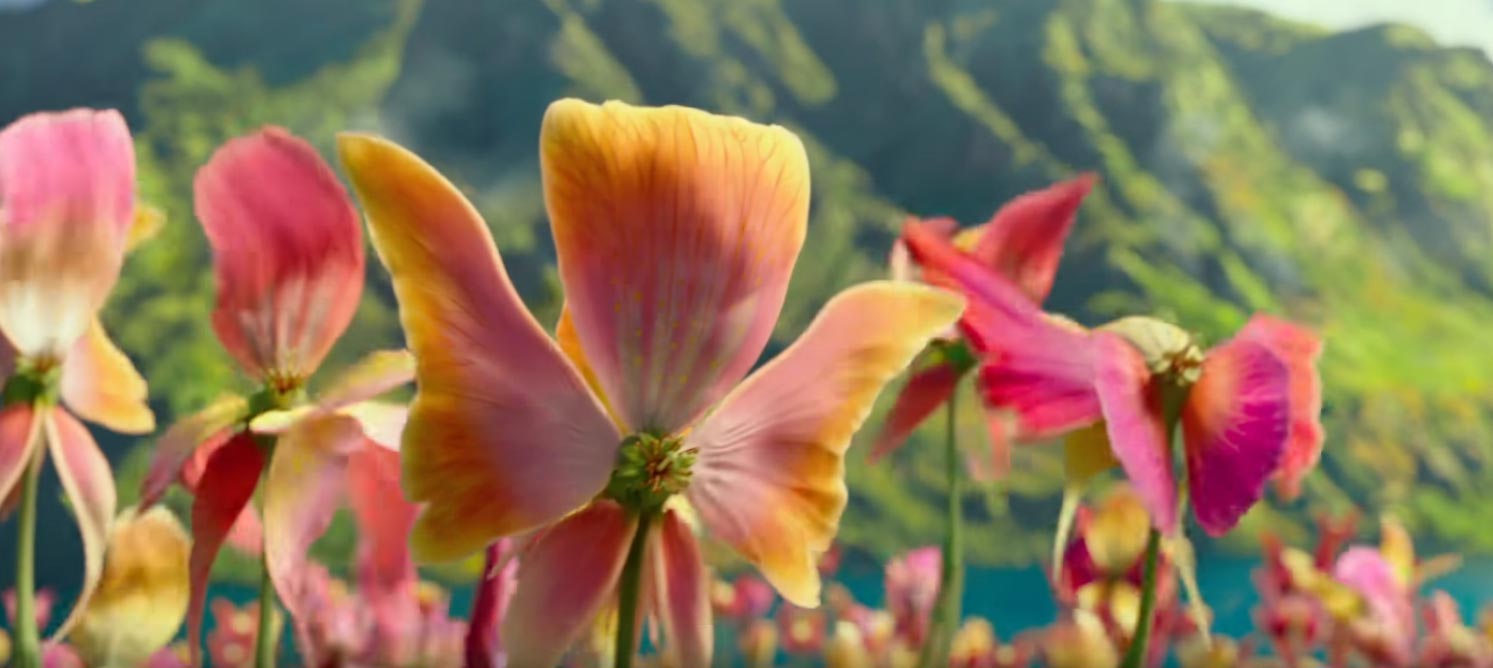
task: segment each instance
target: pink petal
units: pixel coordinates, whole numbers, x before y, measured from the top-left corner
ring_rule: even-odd
[[[347,485],[348,501],[358,528],[357,569],[359,588],[363,595],[376,597],[401,590],[418,580],[409,547],[409,537],[418,508],[404,498],[399,486],[400,461],[397,452],[367,442],[349,457],[347,469]]]
[[[653,587],[651,599],[664,632],[663,650],[672,660],[671,665],[686,666],[710,666],[713,642],[709,593],[710,580],[695,537],[686,523],[672,510],[664,514],[656,531],[649,554],[650,582]]]
[[[147,384],[130,360],[109,338],[98,320],[94,318],[88,330],[77,342],[68,354],[63,367],[60,385],[61,398],[70,410],[83,418],[122,433],[143,434],[155,431],[155,418],[147,402]]]
[[[331,410],[372,399],[408,383],[414,379],[416,364],[413,356],[408,350],[383,350],[373,352],[338,375],[318,396],[317,403],[325,409]]]
[[[1317,333],[1295,324],[1265,314],[1256,314],[1237,335],[1241,339],[1258,341],[1272,350],[1286,365],[1290,378],[1290,434],[1280,466],[1275,478],[1278,492],[1288,500],[1300,494],[1301,481],[1317,464],[1321,456],[1324,434],[1320,418],[1322,399],[1321,379],[1317,366],[1322,350],[1322,339]]]
[[[686,426],[734,385],[754,366],[769,338],[784,299],[791,271],[805,235],[809,198],[809,171],[802,143],[787,130],[680,107],[638,108],[615,102],[600,106],[564,99],[550,106],[541,129],[541,170],[567,306],[590,368],[628,430],[670,433]]]
[[[264,544],[264,527],[257,510],[251,505],[246,505],[243,510],[228,531],[225,541],[228,546],[247,556],[258,558],[262,555]]]
[[[193,506],[191,522],[193,541],[189,564],[189,576],[192,595],[187,617],[188,638],[194,666],[201,665],[201,627],[210,570],[229,529],[251,500],[264,464],[264,455],[253,434],[239,432],[214,453],[204,470]]]
[[[1412,603],[1412,593],[1406,590],[1396,577],[1393,568],[1380,553],[1368,547],[1357,546],[1348,548],[1337,560],[1333,569],[1333,578],[1356,591],[1366,600],[1372,617],[1382,631],[1390,635],[1396,657],[1402,662],[1409,661],[1416,628]]]
[[[599,611],[612,600],[637,523],[621,506],[609,500],[598,500],[546,530],[524,554],[518,571],[516,588],[502,627],[502,636],[506,640],[509,666],[553,666],[582,633],[590,627]]]
[[[1024,194],[1012,200],[999,210],[987,225],[972,253],[979,261],[1016,284],[1035,303],[1041,303],[1049,293],[1060,262],[1064,243],[1075,221],[1078,208],[1091,189],[1096,178],[1091,174],[1085,174],[1074,179],[1056,184],[1048,188]]]
[[[112,472],[108,461],[87,429],[74,417],[62,410],[52,410],[45,419],[51,456],[75,518],[84,549],[85,563],[82,585],[70,615],[54,632],[53,639],[63,639],[81,617],[102,575],[104,563],[104,551],[116,508],[116,491]]]
[[[947,403],[957,387],[961,374],[954,366],[944,361],[937,361],[913,373],[899,394],[871,450],[870,459],[872,463],[898,449],[919,426],[940,407]]]
[[[220,444],[229,437],[228,428],[246,415],[247,403],[242,397],[232,396],[218,400],[205,409],[179,421],[157,440],[150,464],[142,483],[140,505],[142,509],[150,507],[160,499],[171,485],[183,477],[184,469],[199,449],[210,441]],[[187,483],[189,487],[195,487],[195,478],[201,473],[199,468]]]
[[[1109,332],[1096,332],[1093,337],[1096,359],[1095,387],[1102,407],[1111,448],[1149,513],[1156,528],[1169,535],[1176,531],[1178,520],[1178,492],[1173,470],[1173,461],[1160,400],[1143,357],[1134,347],[1122,338]],[[1198,494],[1197,481],[1191,481],[1194,496]]]
[[[354,419],[336,415],[321,415],[302,421],[278,439],[265,480],[264,503],[264,547],[265,563],[280,598],[293,619],[299,619],[305,612],[296,604],[302,600],[307,554],[311,546],[325,531],[341,502],[347,479],[348,457],[365,443],[361,428]]]
[[[1199,523],[1211,536],[1226,533],[1263,494],[1264,485],[1277,468],[1288,439],[1290,423],[1290,378],[1286,365],[1263,344],[1253,341],[1236,339],[1208,351],[1198,382],[1192,387],[1181,417],[1191,497]]]
[[[933,336],[954,322],[963,306],[958,296],[919,284],[903,282],[872,282],[853,287],[834,297],[797,341],[740,385],[687,436],[686,445],[699,450],[687,494],[707,528],[758,567],[786,599],[802,607],[817,606],[821,587],[815,559],[829,548],[846,502],[843,455],[885,383],[902,370]]]
[[[466,668],[500,668],[506,665],[506,655],[504,651],[500,629],[514,591],[518,562],[510,555],[513,548],[511,539],[503,539],[487,548],[483,576],[476,590],[465,645]]]
[[[122,263],[127,230],[134,217],[135,168],[133,146],[125,120],[115,111],[79,109],[61,113],[41,113],[24,116],[0,132],[0,239],[0,328],[19,351],[29,356],[62,355],[82,335],[115,282]]]
[[[982,451],[978,446],[967,449],[966,462],[971,479],[979,483],[992,483],[1004,480],[1010,472],[1012,464],[1012,446],[1017,434],[1019,416],[1006,409],[987,405],[982,402],[981,411],[986,428],[988,447]]]
[[[196,211],[212,247],[219,294],[212,322],[221,342],[250,374],[288,381],[304,379],[314,371],[353,316],[362,290],[364,258],[360,220],[339,180],[311,145],[280,128],[272,127],[226,142],[198,172],[194,184]]]
[[[903,240],[899,238],[893,242],[888,261],[892,280],[903,280],[912,281],[921,280],[920,270]],[[924,219],[909,217],[903,224],[920,223],[929,230],[951,241],[959,228],[958,222],[951,218],[943,217]]]
[[[0,410],[0,499],[9,499],[28,467],[37,466],[37,445],[41,423],[36,420],[33,408],[26,403],[13,403]]]
[[[403,435],[403,485],[408,498],[425,506],[410,541],[417,561],[444,561],[468,555],[500,537],[529,531],[553,522],[585,504],[606,486],[621,438],[616,428],[581,376],[524,307],[507,276],[485,224],[461,194],[435,170],[401,147],[373,137],[344,135],[339,142],[341,156],[368,214],[377,248],[392,277],[407,340],[417,359],[417,391]]]

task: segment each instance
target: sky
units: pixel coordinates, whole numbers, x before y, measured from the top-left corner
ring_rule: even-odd
[[[1227,4],[1256,8],[1278,15],[1331,28],[1344,29],[1385,22],[1405,23],[1421,28],[1445,45],[1477,46],[1493,57],[1493,0],[1186,0],[1214,4]]]

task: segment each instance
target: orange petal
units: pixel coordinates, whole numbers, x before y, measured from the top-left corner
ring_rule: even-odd
[[[302,619],[305,613],[300,604],[308,599],[303,589],[308,552],[312,543],[324,533],[341,502],[347,479],[348,457],[365,442],[360,424],[351,418],[334,414],[317,416],[300,422],[277,441],[265,481],[264,502],[264,548],[265,562],[280,599],[293,619]]]
[[[148,508],[160,499],[171,485],[182,475],[184,467],[201,445],[227,429],[245,416],[248,409],[246,399],[238,396],[227,396],[217,400],[206,408],[177,422],[157,441],[148,470],[142,482],[140,508]]]
[[[53,409],[45,419],[50,453],[76,521],[84,550],[84,578],[73,608],[67,619],[54,632],[53,639],[64,638],[84,612],[103,572],[105,547],[116,507],[116,491],[110,464],[85,426],[65,411]]]
[[[843,458],[852,436],[866,417],[877,394],[938,333],[958,320],[963,301],[952,293],[907,282],[874,282],[852,287],[831,300],[798,341],[740,385],[687,438],[687,445],[700,450],[687,494],[707,528],[757,566],[788,601],[805,608],[818,604],[820,585],[815,558],[829,548],[846,501]]]
[[[671,509],[660,520],[648,552],[651,575],[649,582],[653,588],[650,594],[654,609],[664,631],[663,650],[672,660],[669,665],[686,666],[710,666],[713,644],[709,591],[710,579],[694,535],[688,525]]]
[[[613,102],[600,106],[564,99],[551,105],[541,129],[541,167],[561,277],[579,341],[602,389],[630,431],[672,432],[688,424],[752,369],[769,337],[782,305],[792,267],[804,238],[808,211],[809,171],[802,143],[787,130],[680,107],[641,108]]]
[[[413,355],[408,350],[381,350],[371,353],[337,376],[318,397],[317,403],[330,410],[377,397],[414,380],[416,366]]]
[[[362,230],[357,214],[335,174],[311,145],[280,128],[270,127],[225,143],[197,173],[194,183],[195,208],[213,251],[219,293],[212,321],[221,342],[251,375],[272,376],[278,381],[303,380],[315,370],[350,321],[356,309],[364,280]]]
[[[28,356],[61,355],[83,334],[117,278],[122,263],[127,230],[134,217],[135,168],[133,146],[126,123],[119,112],[79,109],[61,113],[41,113],[24,116],[0,132],[0,263],[0,327],[17,349]]]
[[[118,432],[130,434],[144,434],[155,430],[155,418],[147,402],[147,384],[127,356],[111,341],[98,320],[94,319],[85,335],[79,339],[66,358],[61,381],[61,395],[68,408],[79,416]]]
[[[516,589],[502,625],[502,634],[508,650],[508,666],[554,666],[569,647],[577,641],[603,607],[614,599],[616,588],[637,523],[621,506],[612,501],[600,500],[546,530],[520,558]]]
[[[409,344],[417,360],[417,389],[403,437],[404,486],[409,498],[425,506],[411,540],[417,561],[451,560],[475,552],[497,538],[545,526],[583,505],[605,487],[621,436],[583,379],[525,309],[478,214],[451,184],[416,156],[389,142],[368,136],[344,135],[338,140],[342,159],[368,214],[376,247],[391,274]]]

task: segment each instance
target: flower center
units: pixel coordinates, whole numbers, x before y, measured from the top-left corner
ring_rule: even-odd
[[[604,495],[632,509],[651,512],[659,510],[670,496],[682,492],[688,485],[697,451],[684,448],[681,439],[645,433],[629,435],[621,444],[616,467],[606,488]]]
[[[47,356],[34,358],[28,357],[19,359],[14,374],[4,381],[3,390],[0,390],[4,405],[20,403],[31,404],[56,404],[59,395],[62,368],[59,360],[53,357]]]

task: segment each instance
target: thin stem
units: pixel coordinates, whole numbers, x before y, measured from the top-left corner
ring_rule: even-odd
[[[275,592],[266,561],[263,565],[259,593],[259,610],[255,662],[255,668],[274,668],[277,656],[278,638],[273,625],[276,602]]]
[[[952,639],[961,618],[961,603],[963,584],[962,525],[962,511],[963,489],[962,462],[957,445],[956,404],[953,395],[945,407],[946,420],[946,473],[948,490],[947,511],[947,533],[944,541],[940,586],[929,634],[922,651],[919,665],[923,668],[941,668],[948,665]]]
[[[39,447],[22,475],[16,562],[16,572],[15,661],[16,668],[41,668],[40,639],[35,610],[35,583],[34,576],[36,508],[40,475]]]
[[[652,514],[644,510],[639,516],[636,532],[630,545],[626,560],[620,578],[618,600],[618,623],[615,644],[614,668],[630,668],[635,652],[637,603],[639,594],[644,555]]]
[[[1149,533],[1145,557],[1145,562],[1142,586],[1142,596],[1138,621],[1134,636],[1122,664],[1123,668],[1142,668],[1145,664],[1147,645],[1153,622],[1153,610],[1155,603],[1155,595],[1161,533],[1153,527]]]

